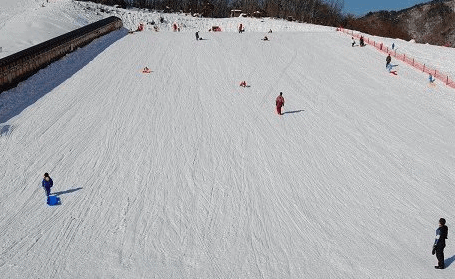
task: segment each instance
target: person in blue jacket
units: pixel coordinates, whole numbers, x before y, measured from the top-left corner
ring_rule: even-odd
[[[433,247],[432,254],[436,254],[437,259],[438,261],[438,265],[434,267],[437,269],[443,269],[445,268],[444,263],[444,253],[443,251],[445,247],[445,240],[447,239],[448,231],[448,227],[445,225],[446,221],[444,218],[440,218],[439,223],[439,227],[436,231],[436,235],[435,240]]]
[[[53,187],[53,182],[48,173],[45,173],[42,182],[42,186],[45,190],[46,192],[46,196],[49,197],[51,190],[52,185]]]

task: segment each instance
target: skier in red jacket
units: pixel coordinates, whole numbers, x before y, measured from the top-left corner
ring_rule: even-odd
[[[284,93],[280,92],[280,94],[276,99],[276,108],[279,115],[282,115],[281,111],[281,107],[283,107],[285,102],[284,97],[281,95]]]

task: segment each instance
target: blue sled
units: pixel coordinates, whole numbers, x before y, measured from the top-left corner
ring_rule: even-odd
[[[58,205],[62,204],[61,203],[61,199],[59,197],[55,196],[49,196],[47,199],[47,204],[51,206]]]

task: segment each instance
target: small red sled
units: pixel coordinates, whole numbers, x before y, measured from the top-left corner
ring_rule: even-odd
[[[149,68],[145,67],[142,71],[142,73],[151,73],[152,72]]]

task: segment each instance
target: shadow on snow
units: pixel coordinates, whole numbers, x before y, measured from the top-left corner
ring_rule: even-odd
[[[78,187],[78,188],[71,189],[63,191],[59,191],[59,192],[52,193],[52,195],[56,196],[60,196],[61,195],[70,193],[83,189],[82,187]]]
[[[293,111],[286,111],[282,113],[283,115],[286,114],[299,113],[305,111],[303,110],[297,110]]]
[[[453,256],[445,260],[444,264],[445,268],[446,268],[452,264],[455,260],[455,255],[453,255]]]
[[[0,136],[6,135],[11,131],[12,127],[11,125],[3,125],[5,126],[0,126]]]

